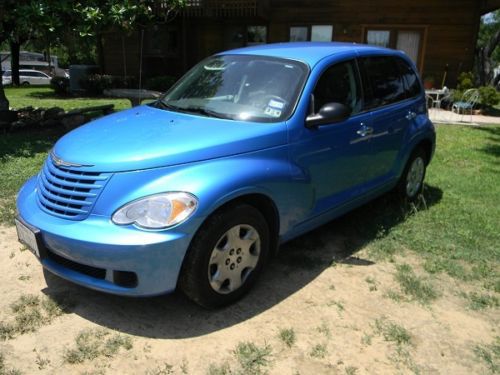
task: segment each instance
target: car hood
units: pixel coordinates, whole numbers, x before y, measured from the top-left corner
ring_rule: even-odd
[[[53,154],[64,162],[83,166],[84,170],[98,170],[102,172],[118,172],[168,166],[210,159],[249,152],[285,144],[286,138],[285,123],[258,123],[218,119],[164,110],[144,105],[123,111],[98,119],[76,129],[62,137],[54,147]]]

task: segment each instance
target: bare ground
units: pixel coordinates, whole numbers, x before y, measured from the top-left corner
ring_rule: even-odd
[[[400,373],[450,374],[480,374],[492,371],[474,352],[475,346],[491,344],[499,334],[499,309],[471,310],[457,291],[465,289],[458,281],[442,275],[432,280],[441,295],[426,307],[416,302],[396,301],[386,296],[389,291],[398,291],[399,286],[394,279],[395,263],[409,263],[419,272],[419,258],[409,252],[392,262],[371,260],[368,247],[358,246],[353,257],[344,245],[353,241],[337,235],[330,225],[283,246],[279,255],[271,261],[259,284],[245,299],[231,307],[215,311],[206,311],[191,303],[179,294],[147,299],[133,299],[111,296],[85,289],[54,277],[48,278],[49,288],[41,268],[31,253],[23,250],[17,240],[14,227],[0,227],[0,321],[6,322],[12,319],[11,304],[24,295],[67,297],[74,303],[69,313],[55,318],[34,332],[22,334],[0,342],[0,351],[4,356],[6,368],[17,369],[26,374],[106,373],[139,374],[206,374],[212,365],[212,373],[224,374],[223,365],[227,363],[226,374],[241,370],[234,352],[240,342],[252,342],[259,347],[270,346],[270,364],[241,373],[300,374],[377,374]],[[75,346],[75,337],[86,328],[101,328],[131,337],[133,346],[130,350],[121,349],[113,356],[103,356],[75,365],[63,361],[66,351]],[[410,335],[409,343],[398,344],[382,333],[375,322],[390,322],[405,328]],[[297,338],[290,348],[278,338],[280,329],[292,328]]]

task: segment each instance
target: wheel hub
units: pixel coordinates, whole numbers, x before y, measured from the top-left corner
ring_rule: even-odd
[[[241,224],[233,227],[223,234],[216,244],[211,255],[208,268],[208,276],[211,287],[217,292],[223,294],[228,294],[238,289],[243,285],[257,265],[260,254],[260,237],[256,229],[249,225]]]
[[[418,192],[420,190],[424,175],[425,167],[424,160],[420,157],[416,157],[413,161],[408,171],[407,177],[406,192],[408,197],[414,197]]]

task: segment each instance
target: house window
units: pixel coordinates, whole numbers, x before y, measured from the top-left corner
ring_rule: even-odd
[[[247,29],[247,45],[251,45],[264,44],[267,42],[267,27],[265,26],[248,26]]]
[[[291,27],[290,30],[290,41],[293,42],[298,42],[307,41],[308,39],[308,27],[306,26],[300,26],[296,27]]]
[[[333,27],[332,25],[313,25],[311,28],[311,41],[332,41]]]
[[[424,32],[424,27],[397,28],[388,26],[390,27],[375,27],[366,29],[364,38],[364,42],[368,44],[401,50],[404,51],[418,66],[420,63],[422,51],[421,51]]]
[[[368,30],[366,40],[367,44],[383,47],[387,47],[388,48],[390,44],[390,31],[386,30]]]
[[[311,25],[309,26],[294,26],[290,27],[290,36],[289,40],[292,42],[315,41],[332,41],[333,35],[333,25]]]

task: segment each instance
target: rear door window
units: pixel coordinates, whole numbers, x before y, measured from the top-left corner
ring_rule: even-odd
[[[372,56],[359,59],[364,80],[365,105],[365,109],[370,109],[386,105],[400,101],[406,98],[405,88],[397,66],[392,57],[388,56]]]

